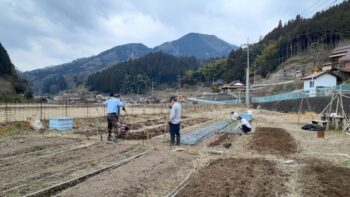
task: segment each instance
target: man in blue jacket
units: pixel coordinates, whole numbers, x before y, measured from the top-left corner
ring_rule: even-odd
[[[113,128],[116,129],[118,128],[118,123],[120,112],[120,108],[122,108],[124,112],[125,110],[126,112],[124,102],[120,101],[119,94],[110,94],[110,99],[109,99],[106,101],[104,103],[106,107],[107,115],[108,131],[108,135],[107,139],[108,141],[112,141],[112,130]],[[117,140],[118,130],[115,130],[115,140],[113,141],[117,142]]]

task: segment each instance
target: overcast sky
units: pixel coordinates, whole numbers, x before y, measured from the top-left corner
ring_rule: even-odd
[[[129,43],[143,43],[151,48],[164,42],[174,40],[190,32],[213,34],[226,41],[239,46],[245,42],[248,38],[252,41],[256,41],[277,25],[280,19],[285,22],[299,14],[306,18],[310,17],[317,11],[324,9],[333,3],[334,6],[334,0],[229,0],[0,0],[0,42],[4,45],[17,69],[25,71],[41,68],[47,66],[65,63],[81,57],[91,56],[118,45]]]

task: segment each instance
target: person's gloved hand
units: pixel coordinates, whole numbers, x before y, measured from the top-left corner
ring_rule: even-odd
[[[124,108],[123,106],[122,110],[126,112],[125,106]]]
[[[169,126],[171,123],[171,121],[168,121]]]

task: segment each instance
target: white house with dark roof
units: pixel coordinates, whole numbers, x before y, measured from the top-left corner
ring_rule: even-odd
[[[335,74],[331,72],[327,71],[320,71],[322,72],[317,72],[310,75],[306,76],[301,79],[302,80],[304,81],[304,91],[315,92],[316,92],[316,88],[320,88],[324,87],[331,88],[337,85],[338,81],[339,81],[339,77]]]

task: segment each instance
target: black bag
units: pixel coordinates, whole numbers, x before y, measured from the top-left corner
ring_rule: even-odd
[[[313,124],[307,124],[302,127],[300,128],[304,130],[315,131],[324,131],[325,129],[325,128],[319,125]]]

